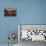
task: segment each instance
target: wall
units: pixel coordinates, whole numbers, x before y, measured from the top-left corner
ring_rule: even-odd
[[[0,44],[5,44],[6,43],[7,45],[8,41],[7,37],[9,33],[10,32],[16,32],[17,34],[17,24],[46,24],[46,0],[0,0]],[[17,16],[15,17],[5,17],[4,15],[4,11],[3,13],[4,8],[6,8],[9,7],[17,8]],[[16,41],[17,43],[17,40]]]

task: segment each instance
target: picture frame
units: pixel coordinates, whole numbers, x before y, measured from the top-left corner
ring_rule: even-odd
[[[4,8],[4,16],[16,16],[16,8]]]

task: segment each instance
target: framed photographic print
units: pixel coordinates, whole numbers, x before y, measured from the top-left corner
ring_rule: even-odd
[[[4,11],[4,16],[16,16],[16,9],[14,8],[5,8]]]

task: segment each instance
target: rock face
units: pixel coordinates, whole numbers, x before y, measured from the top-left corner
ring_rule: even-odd
[[[14,8],[5,8],[4,11],[4,16],[16,16],[16,9]]]

